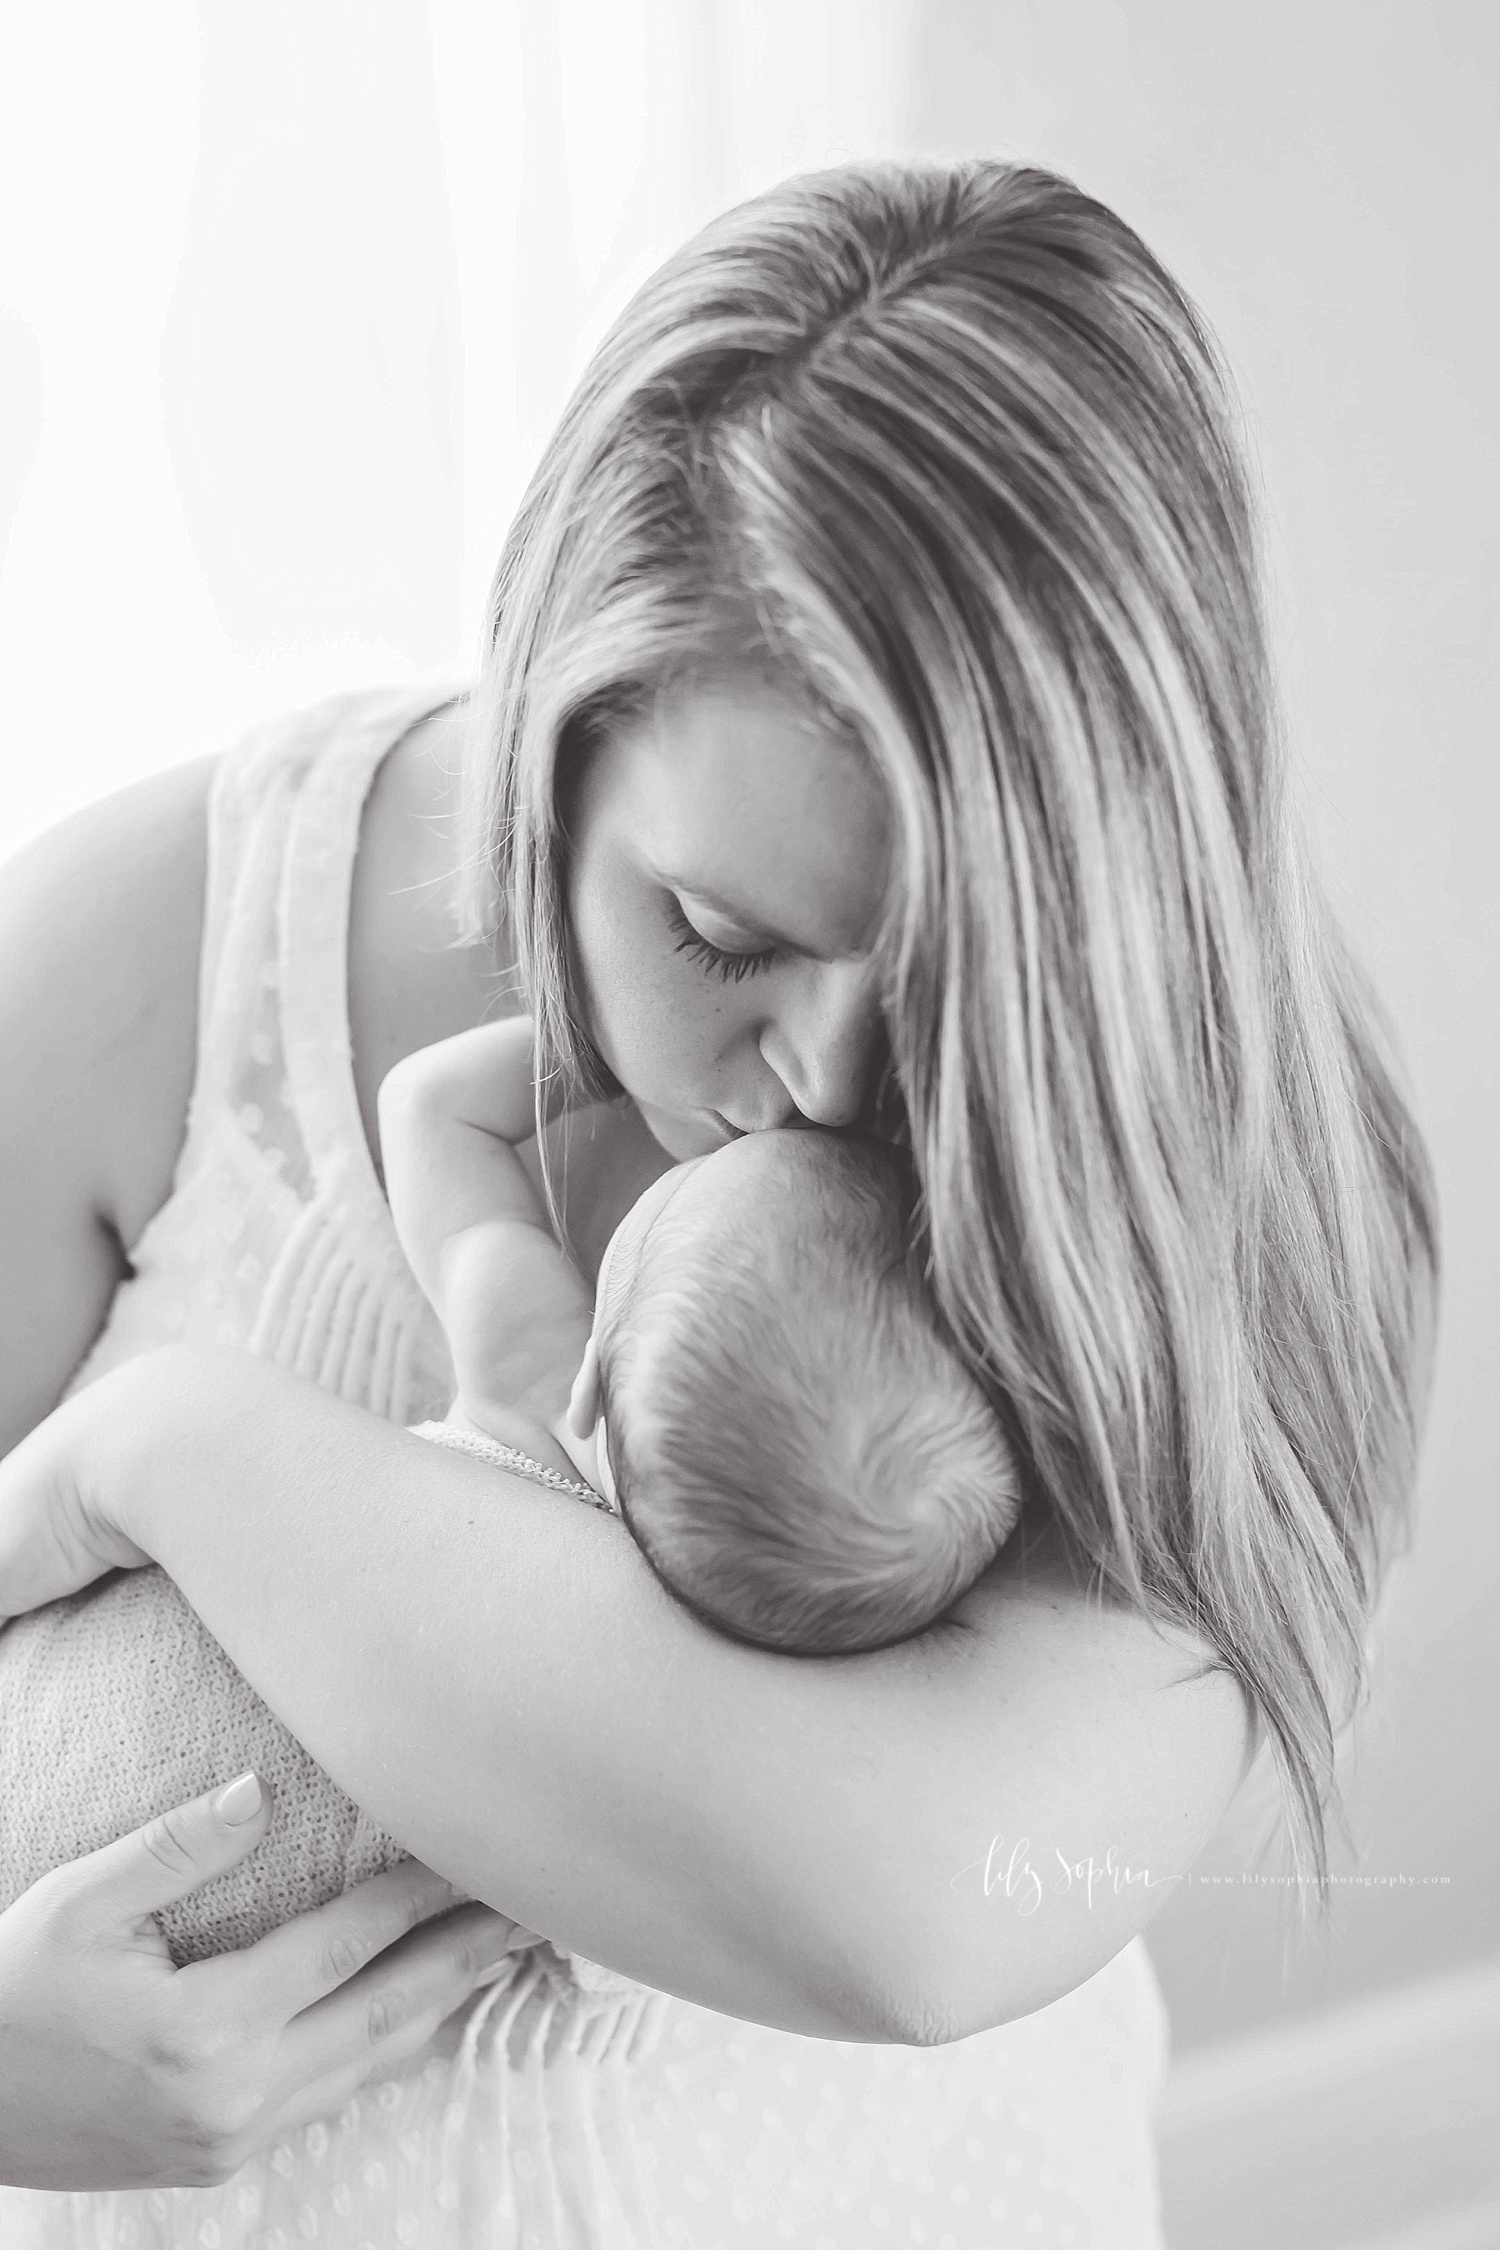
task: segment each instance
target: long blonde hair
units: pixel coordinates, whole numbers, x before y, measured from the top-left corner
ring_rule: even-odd
[[[936,1304],[966,1363],[1013,1418],[1040,1489],[1102,1579],[1149,1614],[1200,1635],[1243,1688],[1279,1767],[1297,1871],[1325,1896],[1335,1737],[1364,1692],[1366,1627],[1386,1563],[1404,1544],[1431,1334],[1437,1235],[1432,1179],[1374,1002],[1332,923],[1288,817],[1251,503],[1228,382],[1196,309],[1128,226],[1067,182],[1038,169],[976,160],[949,167],[858,165],[794,180],[716,220],[647,282],[596,353],[531,484],[497,572],[472,771],[476,920],[508,914],[547,1066],[595,1089],[606,1083],[582,1023],[565,936],[566,837],[558,800],[567,758],[676,668],[711,658],[732,619],[749,617],[769,659],[866,744],[895,809],[898,872],[881,941],[891,1048],[922,1186],[927,1269]]]

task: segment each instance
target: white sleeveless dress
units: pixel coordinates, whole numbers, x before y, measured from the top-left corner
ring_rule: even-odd
[[[62,2194],[0,2188],[0,2250],[596,2250],[869,2249],[884,2242],[943,2250],[1161,2250],[1151,2118],[1168,2051],[1166,2011],[1140,1939],[1076,1992],[1021,2021],[931,2050],[824,2041],[742,2022],[618,1979],[590,1990],[551,1952],[528,1953],[422,2056],[210,2189]],[[224,761],[212,791],[198,1064],[187,1135],[169,1199],[141,1236],[103,1332],[75,1384],[156,1343],[183,1338],[241,1345],[406,1425],[446,1410],[452,1378],[442,1335],[404,1262],[366,1145],[351,1073],[345,973],[350,881],[362,806],[380,759],[441,698],[410,691],[358,694],[261,731]]]

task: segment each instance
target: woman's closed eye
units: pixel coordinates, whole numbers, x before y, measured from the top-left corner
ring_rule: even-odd
[[[735,951],[715,943],[704,935],[688,918],[677,898],[669,892],[664,894],[667,921],[674,935],[675,949],[698,961],[706,973],[725,981],[738,981],[769,968],[782,958],[782,949],[774,946]]]

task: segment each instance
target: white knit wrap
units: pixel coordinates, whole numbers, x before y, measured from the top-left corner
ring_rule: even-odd
[[[244,1861],[157,1914],[173,1959],[179,1965],[239,1948],[411,1856],[338,1788],[244,1680],[169,1578],[158,1568],[113,1573],[85,1591],[15,1620],[0,1631],[0,1910],[42,1875],[137,1828],[149,1819],[253,1767],[275,1793],[274,1815],[268,1836]],[[416,1433],[553,1488],[566,1481],[512,1449],[428,1421]],[[585,1991],[629,1991],[629,1979],[574,1955],[570,1975]]]
[[[83,1592],[10,1623],[0,1635],[0,1902],[5,1907],[42,1875],[253,1766],[276,1794],[272,1826],[264,1842],[238,1865],[158,1914],[173,1958],[179,1964],[247,1945],[287,1920],[410,1856],[342,1793],[248,1685],[166,1575],[153,1568],[113,1575]]]

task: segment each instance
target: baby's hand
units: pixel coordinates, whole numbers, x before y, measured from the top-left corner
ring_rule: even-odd
[[[88,1585],[112,1569],[140,1567],[151,1559],[113,1523],[91,1476],[95,1439],[111,1412],[119,1412],[132,1381],[132,1367],[126,1365],[61,1405],[0,1461],[0,1623]]]
[[[501,1223],[472,1229],[447,1247],[442,1315],[460,1401],[481,1429],[497,1435],[495,1417],[509,1412],[549,1425],[565,1411],[592,1326],[592,1296],[587,1284],[552,1237],[536,1229]]]

